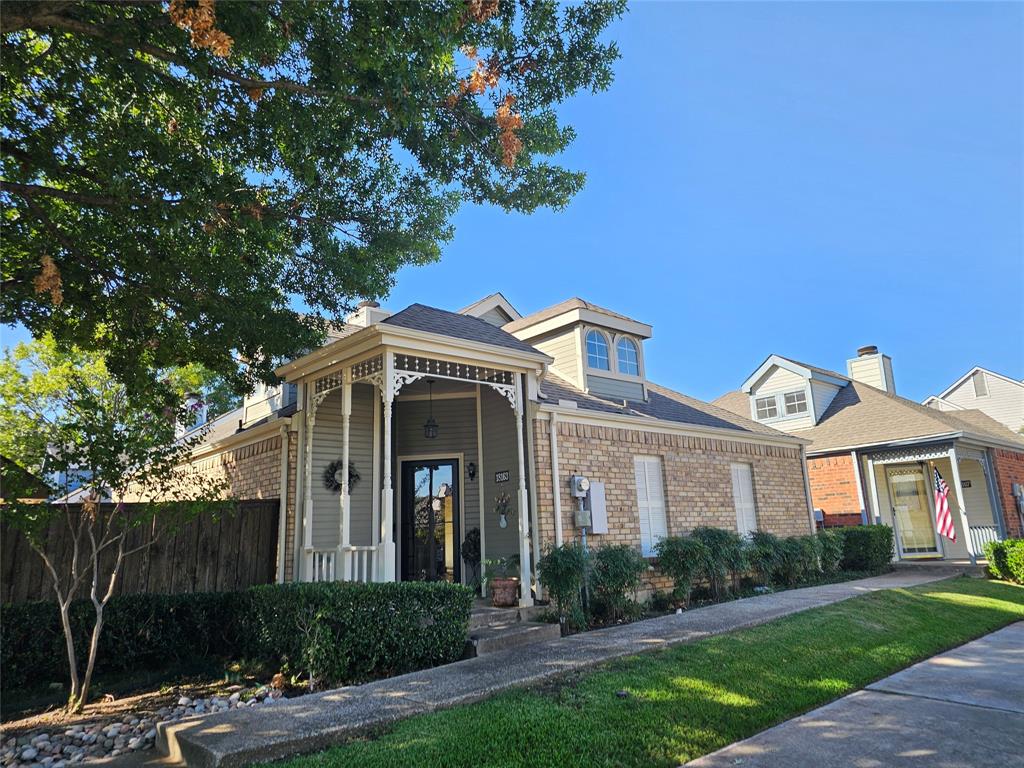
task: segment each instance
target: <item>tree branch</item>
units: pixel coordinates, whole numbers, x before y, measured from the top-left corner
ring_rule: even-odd
[[[109,208],[119,207],[127,205],[170,205],[181,203],[181,199],[143,197],[131,199],[124,199],[116,197],[80,193],[37,184],[26,184],[4,180],[0,180],[0,191],[18,195],[27,199],[43,196],[86,205]]]

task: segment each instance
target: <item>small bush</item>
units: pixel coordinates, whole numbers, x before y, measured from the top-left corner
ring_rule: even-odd
[[[688,605],[695,577],[701,572],[702,566],[707,559],[705,552],[706,546],[701,540],[686,536],[677,536],[661,539],[655,546],[655,552],[658,558],[658,570],[673,580],[674,585],[673,596],[682,605]]]
[[[641,580],[648,567],[645,560],[636,548],[626,545],[614,545],[601,547],[592,555],[591,583],[596,600],[595,608],[599,607],[604,619],[611,621],[617,621],[627,615],[636,616],[636,593],[641,585]]]
[[[321,684],[355,682],[455,660],[463,651],[472,599],[470,590],[457,585],[410,583],[366,584],[347,583],[267,585],[236,593],[150,594],[117,596],[108,604],[97,662],[97,673],[116,673],[144,667],[161,668],[173,662],[245,658],[287,667],[295,673],[310,674]],[[35,602],[0,607],[0,668],[5,689],[66,680],[68,671],[58,608],[55,603]],[[72,623],[79,655],[86,649],[93,613],[91,602],[82,599],[72,605]]]
[[[833,529],[843,537],[843,554],[841,564],[843,570],[879,573],[890,568],[894,552],[893,548],[894,542],[892,527],[882,525],[869,525]]]
[[[783,556],[781,543],[779,538],[768,532],[757,531],[752,533],[747,548],[747,559],[758,583],[767,587],[774,583],[774,577],[782,562]]]
[[[586,575],[587,565],[587,556],[579,545],[573,541],[560,546],[550,548],[537,564],[539,580],[549,592],[556,605],[563,634],[567,634],[585,628],[587,624],[581,601],[581,593]]]
[[[1008,539],[1000,542],[988,542],[985,546],[985,554],[988,565],[988,573],[995,578],[1024,584],[1024,539]]]
[[[700,574],[708,583],[712,593],[716,599],[722,598],[727,592],[727,577],[732,575],[734,582],[747,566],[742,537],[734,531],[712,527],[702,526],[694,529],[691,536],[704,544],[701,561]]]
[[[843,555],[843,537],[834,530],[822,530],[816,534],[819,547],[821,572],[828,576],[833,576],[840,571]]]

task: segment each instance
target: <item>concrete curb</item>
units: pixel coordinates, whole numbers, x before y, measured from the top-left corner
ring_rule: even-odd
[[[201,768],[234,768],[255,762],[267,762],[296,754],[319,750],[409,716],[476,701],[507,689],[526,686],[621,657],[692,642],[880,590],[912,586],[948,578],[948,573],[899,572],[857,581],[799,589],[733,601],[635,623],[534,644],[358,686],[312,694],[267,707],[204,715],[158,726],[157,746],[170,762]]]

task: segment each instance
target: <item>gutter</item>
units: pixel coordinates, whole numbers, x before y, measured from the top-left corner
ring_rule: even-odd
[[[904,447],[912,445],[951,441],[963,439],[983,445],[1000,447],[1019,452],[1024,453],[1024,444],[1001,440],[1000,438],[961,431],[956,432],[942,433],[879,443],[854,444],[807,451],[810,457],[824,456],[855,451],[873,451]]]

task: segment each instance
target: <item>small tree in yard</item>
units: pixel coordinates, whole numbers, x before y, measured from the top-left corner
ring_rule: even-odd
[[[25,472],[4,471],[2,520],[21,530],[43,561],[58,602],[66,644],[70,678],[68,710],[79,713],[87,702],[104,622],[104,611],[116,589],[126,558],[152,545],[156,539],[189,516],[213,506],[223,492],[223,484],[182,469],[203,430],[175,440],[175,424],[190,417],[185,411],[154,411],[151,404],[128,398],[125,388],[108,376],[103,357],[75,350],[61,350],[50,336],[7,351],[0,365],[0,453],[28,472],[57,479],[56,498],[43,501],[25,499]],[[71,618],[71,603],[84,588],[96,611],[84,670],[80,670]],[[65,526],[71,552],[69,558],[57,559],[47,548],[47,535],[57,526]]]

